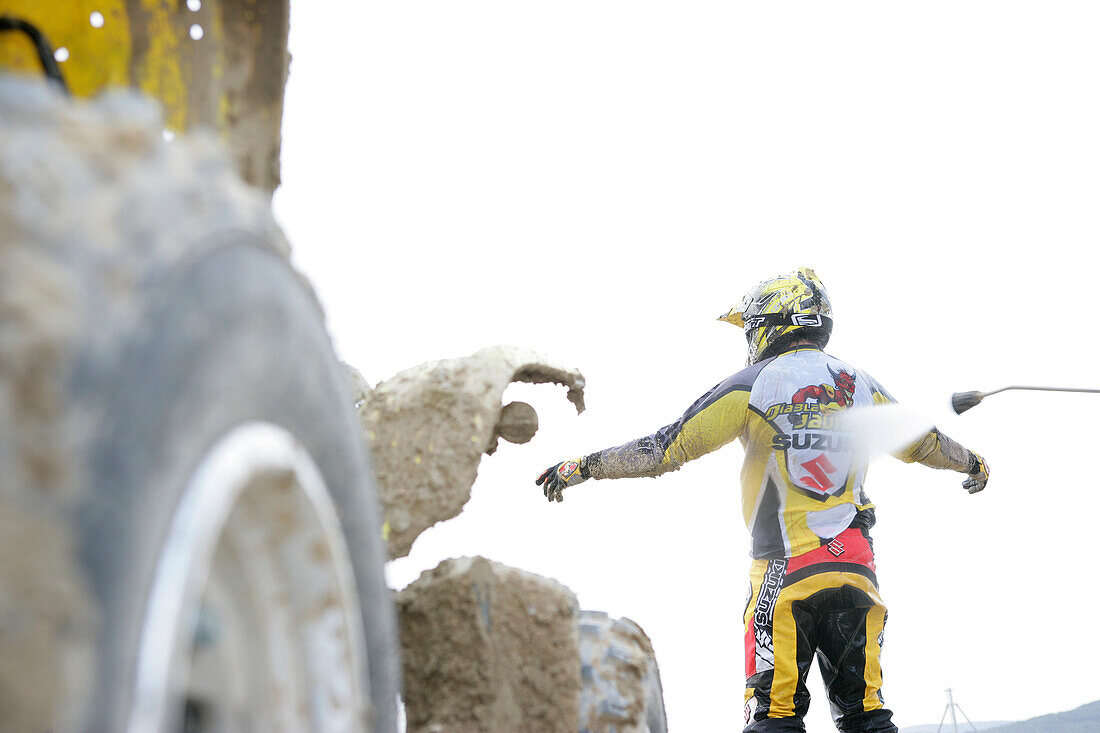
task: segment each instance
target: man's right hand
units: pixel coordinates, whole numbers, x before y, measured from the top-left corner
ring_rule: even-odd
[[[586,480],[588,476],[583,467],[583,458],[577,458],[561,462],[546,469],[536,480],[536,485],[541,486],[548,501],[563,502],[562,489],[576,485]]]
[[[969,477],[964,481],[962,485],[969,493],[973,494],[982,491],[987,484],[990,472],[988,462],[978,454],[971,452],[972,460],[970,470],[968,471]]]

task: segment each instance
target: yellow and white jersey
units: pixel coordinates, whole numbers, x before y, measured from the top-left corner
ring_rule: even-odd
[[[852,438],[836,429],[836,413],[847,408],[894,401],[877,382],[852,366],[813,347],[796,347],[753,365],[724,380],[697,401],[678,420],[651,435],[586,457],[586,470],[594,479],[660,475],[739,438],[746,452],[741,478],[743,515],[752,536],[752,556],[756,558],[792,557],[820,547],[851,526],[869,528],[874,522],[873,506],[863,488],[866,464]]]

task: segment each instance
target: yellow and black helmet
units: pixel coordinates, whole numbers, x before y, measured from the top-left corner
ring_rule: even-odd
[[[832,330],[831,305],[823,284],[811,268],[803,267],[792,273],[778,276],[762,282],[746,294],[740,304],[718,319],[744,328],[748,346],[748,361],[750,365],[770,356],[786,343],[802,336],[814,336],[823,348]]]

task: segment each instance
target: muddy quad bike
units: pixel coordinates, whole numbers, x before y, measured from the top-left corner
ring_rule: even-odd
[[[0,0],[0,299],[0,721],[10,730],[268,730],[395,731],[399,681],[394,614],[382,574],[384,556],[368,456],[358,433],[349,393],[312,290],[287,261],[288,248],[270,213],[269,197],[278,182],[279,131],[287,60],[287,0],[101,0],[72,3]]]

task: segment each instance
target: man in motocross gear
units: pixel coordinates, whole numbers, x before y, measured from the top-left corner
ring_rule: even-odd
[[[746,666],[745,733],[805,730],[803,719],[810,701],[805,679],[816,655],[836,725],[844,733],[898,731],[882,701],[879,659],[887,610],[879,594],[869,529],[875,524],[874,507],[862,486],[868,463],[852,436],[838,429],[837,415],[848,408],[894,403],[889,393],[869,375],[823,351],[832,329],[831,306],[822,283],[810,268],[762,282],[720,319],[743,328],[748,342],[748,366],[708,391],[675,422],[632,442],[552,465],[536,481],[550,501],[562,501],[562,490],[590,479],[658,476],[739,438],[746,452],[741,476],[743,517],[751,533],[751,593],[744,613]],[[985,460],[933,428],[895,455],[904,461],[968,474],[963,486],[972,494],[984,489],[990,471]]]

